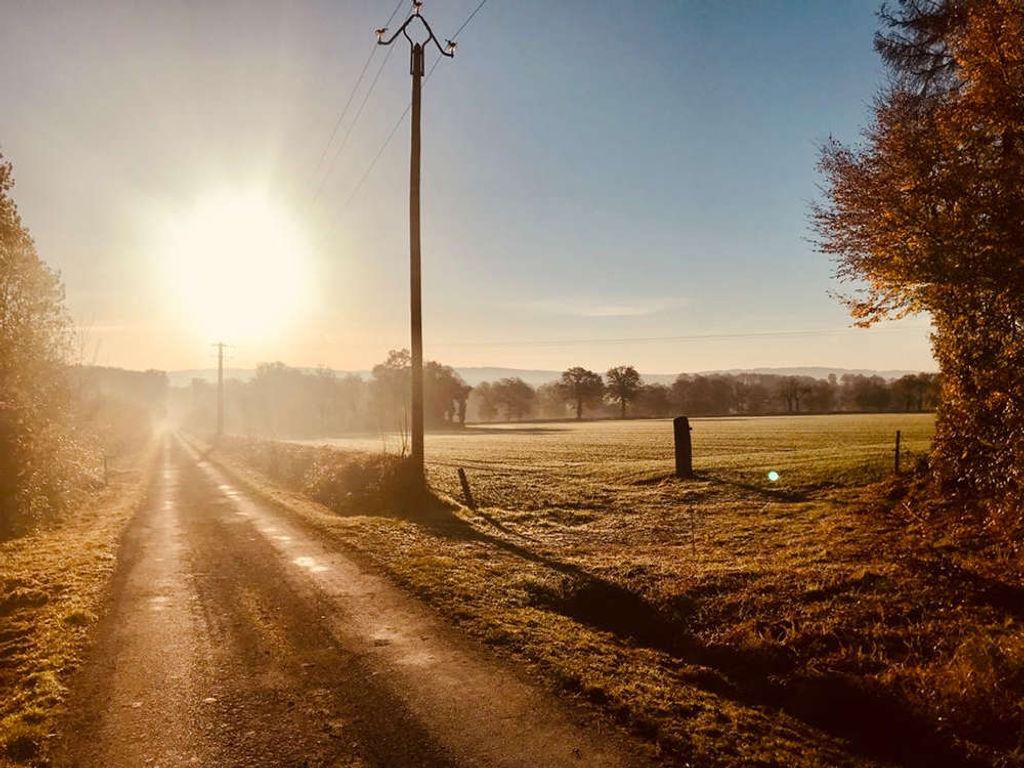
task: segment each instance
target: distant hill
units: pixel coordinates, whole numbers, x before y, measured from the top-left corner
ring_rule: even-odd
[[[886,379],[896,379],[906,375],[919,373],[922,371],[912,370],[894,370],[854,369],[819,367],[782,367],[778,368],[766,367],[759,368],[730,369],[713,372],[732,374],[746,373],[769,374],[788,376],[808,376],[813,378],[824,379],[834,373],[838,378],[845,374],[872,376],[879,376]]]
[[[838,377],[847,374],[878,376],[887,379],[895,379],[905,375],[920,372],[912,370],[882,370],[808,366],[804,367],[771,367],[743,368],[697,372],[702,374],[721,373],[733,374],[746,373],[769,374],[784,376],[806,376],[823,379],[834,373]],[[469,385],[474,386],[484,381],[490,381],[510,377],[519,377],[534,387],[558,379],[561,371],[494,367],[456,367],[455,369]],[[171,386],[189,386],[194,378],[215,382],[217,377],[217,369],[195,369],[167,372]],[[255,369],[225,368],[225,379],[250,380],[255,374]],[[671,384],[679,374],[642,373],[643,379],[649,383]],[[339,376],[353,373],[362,377],[369,377],[370,371],[351,371],[333,370]],[[300,370],[312,371],[316,368],[304,368]]]
[[[171,386],[190,386],[193,379],[198,379],[210,382],[217,382],[217,368],[210,369],[191,369],[166,372]],[[231,368],[224,368],[225,380],[232,379],[247,381],[255,376],[255,370],[251,369]]]

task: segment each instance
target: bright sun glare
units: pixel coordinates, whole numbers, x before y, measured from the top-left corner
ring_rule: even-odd
[[[304,233],[285,208],[261,192],[224,192],[204,198],[170,225],[167,251],[163,256],[168,281],[167,288],[176,309],[198,333],[216,340],[235,341],[258,338],[284,329],[308,303],[309,250]]]

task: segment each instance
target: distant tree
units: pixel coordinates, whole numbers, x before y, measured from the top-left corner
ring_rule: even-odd
[[[529,414],[533,403],[536,397],[536,392],[529,384],[519,377],[503,378],[492,385],[494,399],[498,406],[505,411],[506,420],[520,420]]]
[[[785,404],[785,409],[787,413],[799,413],[801,410],[801,400],[806,388],[806,384],[798,376],[787,376],[779,381],[778,394],[779,399]]]
[[[808,377],[803,393],[803,397],[806,411],[813,413],[828,413],[836,410],[836,398],[837,388],[828,379],[816,379]]]
[[[606,371],[606,395],[611,402],[620,405],[620,418],[625,418],[628,404],[634,401],[642,387],[642,380],[634,366],[616,366]]]
[[[0,538],[16,534],[64,508],[82,470],[71,424],[71,395],[66,376],[66,364],[71,345],[70,324],[63,302],[63,288],[58,276],[40,260],[32,238],[22,222],[10,193],[13,186],[12,166],[0,156]]]
[[[459,425],[464,427],[466,422],[469,397],[472,391],[473,387],[463,381],[454,394],[456,409],[456,415]]]
[[[737,413],[753,414],[767,413],[772,395],[771,387],[766,381],[765,375],[755,374],[737,374],[733,389]]]
[[[484,381],[474,387],[471,396],[471,403],[475,406],[478,418],[482,421],[488,422],[495,420],[498,414],[498,403],[493,383]]]
[[[542,418],[564,418],[567,414],[567,405],[561,388],[558,382],[549,382],[539,386],[536,391],[535,409]]]
[[[577,366],[568,369],[562,373],[558,383],[564,399],[574,407],[576,420],[582,419],[583,407],[600,403],[604,390],[604,382],[599,374],[581,367]]]
[[[892,393],[889,383],[884,379],[878,376],[867,376],[856,374],[847,374],[842,377],[842,398],[848,409],[858,411],[877,411],[888,410],[892,401]]]
[[[875,43],[892,76],[874,103],[874,119],[861,146],[850,148],[832,140],[824,149],[820,165],[826,180],[826,202],[813,210],[822,250],[836,259],[838,278],[866,286],[845,299],[854,319],[862,325],[926,310],[934,324],[933,347],[942,375],[942,392],[931,464],[945,490],[1005,517],[1015,525],[1024,524],[1024,375],[1024,221],[1024,5],[1018,0],[904,0],[882,14],[883,28]]]
[[[409,414],[411,405],[411,357],[408,349],[390,350],[384,363],[376,365],[372,370],[373,379],[371,385],[380,425],[386,429],[397,427],[401,442],[400,446],[403,456],[408,449]]]
[[[643,385],[638,392],[635,401],[634,409],[641,414],[647,416],[662,417],[667,416],[671,413],[672,407],[670,400],[670,388],[662,384],[653,383]]]
[[[777,398],[784,404],[786,413],[798,413],[802,412],[825,413],[834,410],[836,406],[836,386],[827,379],[817,379],[807,376],[787,376],[778,379],[777,388]]]
[[[678,413],[688,415],[694,415],[692,409],[693,400],[692,396],[693,384],[693,376],[686,374],[679,374],[671,386],[669,395],[671,403]]]
[[[365,429],[370,426],[367,422],[368,402],[368,383],[358,374],[350,373],[338,379],[335,396],[336,400],[335,413],[336,420],[332,425],[332,432],[342,432],[360,429]]]
[[[936,374],[921,373],[905,375],[891,383],[892,397],[895,406],[905,411],[922,411],[934,407],[938,386],[938,378]]]
[[[425,418],[428,425],[436,425],[445,423],[452,424],[458,419],[460,423],[464,423],[465,413],[465,404],[471,389],[452,367],[428,360],[424,367],[424,384]]]
[[[334,418],[336,406],[337,377],[333,371],[323,366],[319,366],[314,374],[315,378],[314,388],[316,407],[319,424],[319,434],[326,434]]]
[[[680,413],[688,415],[722,415],[735,412],[737,408],[735,390],[736,379],[732,376],[723,374],[705,375],[694,375],[680,374],[672,386],[670,398],[673,404]]]

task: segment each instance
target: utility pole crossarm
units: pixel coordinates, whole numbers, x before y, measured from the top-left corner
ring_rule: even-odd
[[[396,31],[389,37],[385,39],[387,31],[386,27],[375,30],[378,40],[378,45],[390,46],[401,33],[412,46],[418,45],[408,34],[408,29],[413,20],[419,20],[426,31],[428,36],[421,45],[425,46],[432,42],[440,54],[453,59],[457,44],[452,40],[446,40],[444,47],[432,30],[425,18],[420,13],[421,3],[414,3],[414,11]]]

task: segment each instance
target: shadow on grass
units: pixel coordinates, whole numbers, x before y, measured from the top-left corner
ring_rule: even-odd
[[[799,671],[794,659],[788,655],[705,643],[688,631],[689,619],[699,606],[698,601],[686,597],[665,605],[656,605],[630,589],[512,541],[488,533],[459,516],[442,500],[432,495],[417,499],[415,514],[405,515],[441,538],[482,543],[549,569],[563,576],[558,586],[532,586],[530,595],[535,604],[601,631],[615,635],[620,641],[658,651],[709,670],[687,678],[693,685],[747,705],[773,707],[846,741],[850,752],[907,766],[963,766],[975,765],[954,747],[951,739],[937,731],[933,724],[913,710],[909,702],[861,678],[830,673],[810,674]],[[488,516],[483,517],[503,533],[514,533]]]
[[[742,481],[723,475],[703,471],[694,473],[694,477],[686,480],[678,478],[671,472],[656,472],[634,479],[630,484],[636,486],[678,487],[682,495],[682,501],[699,501],[701,496],[708,496],[716,491],[726,488],[741,491],[766,501],[801,502],[811,499],[813,493],[835,487],[834,485],[824,484],[789,489]]]
[[[1024,589],[1018,586],[985,576],[960,565],[947,556],[938,555],[927,557],[913,557],[905,559],[904,563],[909,569],[917,571],[933,582],[945,582],[945,590],[952,594],[968,595],[973,603],[985,605],[1007,614],[1019,621],[1024,621]]]
[[[696,479],[711,483],[713,487],[718,485],[752,494],[764,501],[775,501],[791,503],[803,502],[811,499],[814,491],[819,491],[828,486],[807,487],[791,489],[776,487],[767,487],[760,484],[745,482],[725,476],[708,473],[699,473]]]
[[[494,516],[481,509],[476,509],[475,514],[484,520],[490,525],[501,532],[525,541],[537,542],[537,539],[510,528],[504,524]]]

